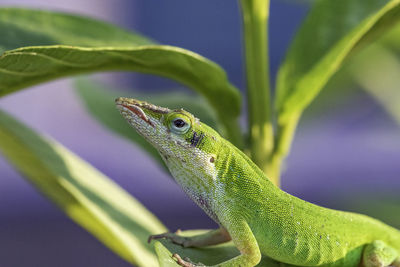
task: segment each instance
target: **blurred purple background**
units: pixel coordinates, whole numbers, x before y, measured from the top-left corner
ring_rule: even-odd
[[[367,199],[372,203],[389,201],[400,204],[399,190],[400,186],[400,129],[390,117],[366,94],[356,88],[338,88],[338,93],[325,91],[316,104],[307,111],[296,136],[291,154],[286,163],[287,168],[283,178],[283,188],[290,193],[312,202],[331,207],[366,212],[376,215],[363,200]],[[160,218],[171,230],[197,228],[212,228],[216,225],[181,192],[177,185],[141,151],[132,144],[115,136],[90,117],[75,94],[70,80],[60,80],[16,93],[0,99],[0,107],[14,115],[35,129],[54,138],[92,164],[127,190]],[[71,0],[67,1],[0,0],[0,5],[18,5],[80,13],[106,20],[142,33],[162,43],[183,47],[199,53],[217,62],[226,69],[232,82],[242,89],[245,83],[242,72],[239,12],[236,1],[179,1],[175,0],[165,1],[150,0],[142,1]],[[0,266],[129,266],[65,216],[54,206],[44,198],[0,157]],[[305,3],[272,0],[270,42],[272,73],[275,74],[287,47],[307,9]],[[99,77],[114,85],[150,91],[178,87],[174,82],[145,75],[106,74]],[[400,226],[399,214],[376,213],[394,225]]]

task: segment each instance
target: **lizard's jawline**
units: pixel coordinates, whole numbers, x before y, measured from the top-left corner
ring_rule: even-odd
[[[151,126],[154,127],[154,126],[150,120],[148,118],[141,108],[138,107],[134,105],[117,104],[122,107],[128,110],[136,115],[141,119],[147,123]]]

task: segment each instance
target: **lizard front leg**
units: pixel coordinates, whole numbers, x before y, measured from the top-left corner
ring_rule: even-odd
[[[370,244],[365,247],[363,254],[363,267],[385,267],[387,266],[400,267],[400,257],[399,252],[382,241],[376,240]]]
[[[250,228],[248,224],[243,219],[235,220],[234,218],[230,218],[229,223],[224,225],[229,233],[231,237],[234,244],[241,254],[231,259],[221,263],[220,263],[215,266],[222,267],[252,267],[258,264],[261,259],[261,255],[257,241]],[[178,264],[185,267],[198,267],[192,263],[182,260],[180,256],[174,253],[174,258],[178,259]]]
[[[175,233],[165,233],[158,235],[153,235],[149,237],[148,242],[151,242],[151,240],[165,238],[170,240],[174,243],[180,245],[184,247],[201,247],[215,245],[226,242],[232,240],[229,234],[223,227],[218,229],[209,231],[205,233],[189,237],[186,237],[179,235],[179,230]]]

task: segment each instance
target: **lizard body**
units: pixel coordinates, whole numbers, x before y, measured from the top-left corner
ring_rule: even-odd
[[[363,266],[367,267],[400,266],[400,231],[377,220],[364,215],[324,208],[299,199],[283,191],[270,182],[263,172],[241,151],[219,135],[216,131],[202,123],[191,114],[182,110],[172,110],[155,106],[145,102],[126,98],[120,98],[115,101],[121,113],[134,128],[157,149],[177,182],[188,195],[214,220],[220,225],[220,229],[201,235],[189,238],[169,233],[154,236],[150,239],[167,238],[186,247],[198,247],[217,244],[231,240],[242,254],[217,266],[255,266],[260,260],[262,254],[280,262],[300,266],[323,266],[330,267],[339,266],[350,267]],[[178,263],[184,266],[197,266],[183,260],[177,254]]]

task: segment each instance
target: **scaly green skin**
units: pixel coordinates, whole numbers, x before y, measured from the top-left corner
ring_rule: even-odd
[[[157,149],[177,182],[188,195],[214,220],[220,225],[220,229],[205,234],[190,238],[168,233],[150,237],[150,239],[167,238],[186,247],[198,247],[225,242],[231,240],[242,254],[217,266],[255,266],[260,260],[262,254],[281,262],[299,266],[340,266],[351,267],[359,266],[363,261],[363,266],[371,267],[386,266],[400,266],[399,256],[400,248],[400,232],[375,219],[358,214],[327,209],[304,201],[288,194],[272,184],[258,167],[243,153],[211,128],[201,122],[188,112],[181,110],[170,110],[132,99],[120,98],[115,101],[121,113],[135,129]],[[181,259],[178,254],[174,256],[182,266],[196,266]]]

